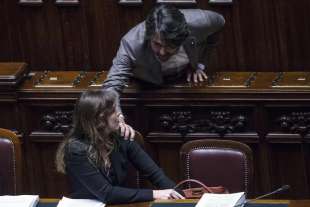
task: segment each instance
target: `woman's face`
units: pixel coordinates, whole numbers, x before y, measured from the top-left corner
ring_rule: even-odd
[[[114,109],[111,113],[110,115],[105,115],[105,113],[103,112],[100,113],[97,119],[97,121],[99,128],[106,128],[103,130],[106,130],[114,132],[118,130],[119,128],[119,122],[116,110]]]
[[[108,121],[108,127],[113,131],[117,131],[119,128],[119,121],[117,116],[117,112],[115,110],[110,116],[107,121]]]

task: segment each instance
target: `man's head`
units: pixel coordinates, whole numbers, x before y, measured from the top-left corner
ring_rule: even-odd
[[[148,16],[146,20],[146,38],[150,41],[151,47],[155,54],[161,61],[165,61],[169,59],[172,55],[176,53],[184,41],[189,35],[189,31],[184,15],[176,8],[169,5],[161,5],[155,8]]]

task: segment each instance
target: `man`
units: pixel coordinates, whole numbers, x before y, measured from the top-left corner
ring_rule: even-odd
[[[224,25],[225,21],[220,14],[210,11],[195,9],[179,10],[174,7],[167,5],[160,5],[153,10],[147,17],[147,19],[130,30],[121,40],[119,49],[116,56],[113,60],[113,64],[103,85],[104,88],[112,88],[120,94],[131,77],[157,86],[161,86],[166,83],[179,78],[186,76],[187,81],[195,83],[205,81],[207,78],[205,71],[207,67],[207,62],[212,48],[215,44],[217,39],[217,34]],[[124,118],[118,106],[121,134],[126,137],[134,138],[134,131],[130,126],[125,123]]]

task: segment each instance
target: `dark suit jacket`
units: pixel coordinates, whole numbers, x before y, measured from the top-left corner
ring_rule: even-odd
[[[84,143],[78,140],[71,142],[66,148],[65,159],[67,176],[68,176],[71,182],[73,191],[71,196],[74,198],[95,199],[99,200],[107,204],[123,203],[127,203],[153,200],[153,193],[151,189],[133,189],[122,187],[124,183],[127,173],[127,165],[129,161],[143,174],[147,176],[150,181],[158,188],[163,189],[174,188],[175,183],[165,176],[163,172],[145,152],[141,148],[135,141],[128,141],[121,138],[118,141],[117,147],[111,154],[110,158],[112,166],[111,168],[112,172],[108,173],[103,169],[98,168],[87,156],[87,145]]]
[[[112,88],[120,93],[128,82],[129,78],[133,77],[152,84],[159,86],[164,83],[161,71],[161,64],[154,55],[149,43],[145,37],[145,22],[142,22],[130,30],[121,40],[117,54],[113,60],[113,64],[109,72],[108,76],[103,85],[104,88]],[[184,15],[190,30],[190,35],[183,44],[185,50],[187,54],[192,68],[197,70],[197,64],[199,63],[207,67],[207,61],[211,50],[215,44],[217,39],[215,34],[224,26],[225,21],[222,15],[211,11],[196,9],[186,9],[181,11]]]

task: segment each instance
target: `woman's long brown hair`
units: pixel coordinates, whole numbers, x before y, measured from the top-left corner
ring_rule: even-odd
[[[109,129],[108,120],[115,111],[116,105],[116,101],[118,97],[117,93],[111,90],[102,90],[89,90],[83,93],[76,103],[73,118],[73,126],[65,140],[59,145],[56,155],[56,167],[59,172],[65,173],[65,157],[66,147],[75,141],[81,141],[88,146],[87,154],[88,152],[88,158],[98,166],[101,167],[109,168],[111,164],[110,161],[109,156],[113,149],[115,143],[111,136],[112,133],[115,133],[115,129]]]

